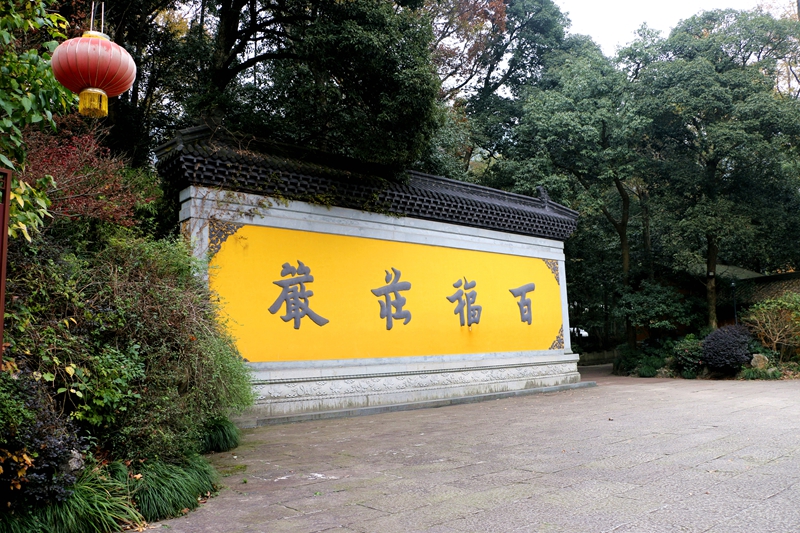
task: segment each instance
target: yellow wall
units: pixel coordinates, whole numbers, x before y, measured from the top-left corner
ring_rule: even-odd
[[[560,288],[555,275],[541,259],[353,237],[253,226],[244,226],[226,240],[211,261],[210,287],[222,297],[224,316],[243,356],[251,362],[292,361],[461,354],[549,349],[559,333],[562,323]],[[318,327],[309,316],[302,317],[296,330],[294,320],[283,321],[288,306],[279,303],[280,309],[274,314],[269,311],[284,290],[273,282],[293,278],[280,275],[285,262],[297,269],[299,261],[307,266],[313,279],[304,289],[314,292],[307,300],[308,307],[328,322]],[[387,320],[380,317],[382,299],[370,291],[386,285],[386,272],[394,268],[401,272],[400,282],[411,282],[411,289],[399,293],[407,300],[403,308],[411,313],[411,321],[394,320],[392,330],[387,330]],[[465,278],[468,282],[476,281],[476,304],[482,307],[480,323],[461,327],[459,316],[453,313],[457,305],[446,299],[457,291],[453,284]],[[517,299],[508,290],[535,282],[535,290],[527,295],[532,304],[531,324],[522,321]]]

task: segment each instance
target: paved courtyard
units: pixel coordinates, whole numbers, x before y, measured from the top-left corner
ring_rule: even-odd
[[[597,387],[445,407],[266,427],[244,431],[243,446],[231,452],[210,457],[223,474],[224,489],[198,511],[154,526],[177,533],[311,532],[324,531],[377,533],[438,532],[710,532],[717,533],[800,532],[800,381],[760,382],[640,379],[609,376],[610,366],[580,368],[584,381],[597,381]]]

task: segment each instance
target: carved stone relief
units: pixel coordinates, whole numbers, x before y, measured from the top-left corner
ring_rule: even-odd
[[[219,252],[222,245],[226,240],[244,225],[240,224],[234,223],[211,218],[209,221],[209,242],[208,251],[211,257],[212,256]]]

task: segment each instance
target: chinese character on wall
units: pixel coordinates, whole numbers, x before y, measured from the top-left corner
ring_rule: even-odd
[[[411,289],[411,283],[406,281],[400,282],[401,272],[392,267],[392,272],[386,271],[385,281],[386,285],[370,291],[376,296],[383,297],[383,301],[379,301],[380,307],[380,317],[386,319],[386,329],[391,330],[393,326],[393,321],[402,319],[404,325],[408,324],[411,319],[411,312],[402,308],[406,303],[406,298],[399,294],[402,291],[407,291]]]
[[[309,307],[309,300],[313,295],[313,291],[307,290],[305,285],[314,281],[310,268],[299,260],[296,268],[288,263],[283,264],[280,276],[289,278],[272,282],[282,288],[282,292],[275,301],[268,309],[271,314],[277,313],[284,304],[286,313],[280,318],[285,322],[294,321],[294,329],[300,328],[302,318],[306,316],[319,326],[323,326],[330,321],[320,316]]]
[[[477,292],[473,290],[477,283],[476,281],[467,281],[466,276],[463,280],[463,290],[462,287],[462,279],[452,285],[458,290],[452,295],[445,298],[452,303],[456,303],[454,314],[459,315],[461,326],[475,324],[479,323],[482,311],[482,306],[475,304],[477,297]]]
[[[521,322],[526,322],[529,326],[532,322],[532,301],[527,297],[527,293],[535,290],[535,283],[529,283],[527,284],[510,290],[513,296],[520,299],[516,304],[519,306]]]

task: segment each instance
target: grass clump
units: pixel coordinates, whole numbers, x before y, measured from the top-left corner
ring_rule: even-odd
[[[207,497],[216,490],[217,474],[211,465],[200,456],[195,455],[187,458],[183,464],[172,464],[159,461],[145,462],[139,467],[133,483],[134,499],[141,514],[149,521],[153,521],[178,516],[198,507],[200,498]]]
[[[144,525],[144,518],[133,505],[126,484],[116,479],[104,467],[86,468],[72,488],[71,493],[64,501],[18,512],[0,515],[0,533],[111,533],[119,531],[123,528]]]
[[[240,439],[240,431],[233,422],[226,418],[218,418],[210,421],[204,428],[204,432],[201,453],[224,452],[232,449],[238,447]]]
[[[745,367],[741,371],[739,375],[740,378],[746,380],[777,380],[782,378],[783,374],[778,368],[773,367],[768,369],[750,368]]]

